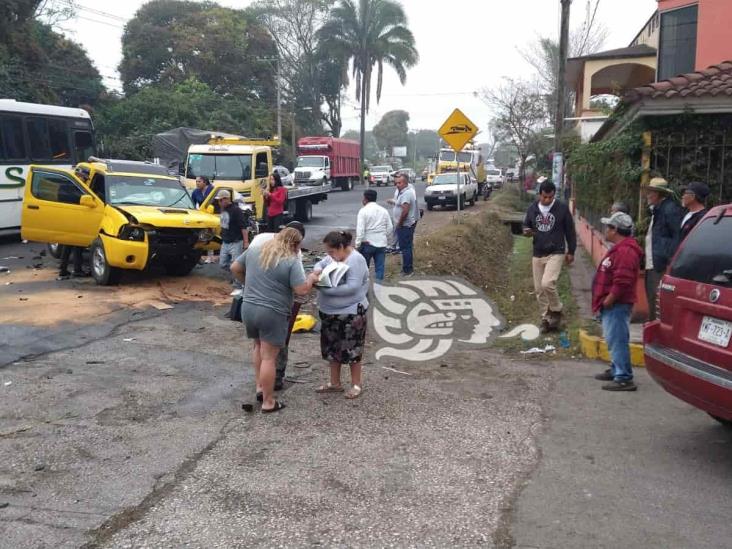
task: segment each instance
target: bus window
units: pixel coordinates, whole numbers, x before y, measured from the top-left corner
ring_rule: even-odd
[[[2,142],[5,151],[3,157],[8,160],[21,160],[27,158],[27,156],[23,134],[22,121],[20,117],[8,116],[0,117],[0,132],[2,135]]]
[[[30,145],[31,159],[36,160],[51,160],[51,151],[50,147],[47,120],[39,118],[29,118],[25,120]]]
[[[92,134],[87,131],[74,131],[74,146],[75,162],[86,162],[90,156],[94,156],[94,148]]]
[[[49,140],[51,155],[51,159],[55,161],[71,161],[71,153],[69,145],[69,139],[66,122],[64,120],[50,119],[48,121]]]

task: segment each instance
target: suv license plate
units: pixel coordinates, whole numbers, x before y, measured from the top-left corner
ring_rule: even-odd
[[[727,348],[732,337],[732,323],[714,318],[705,316],[703,317],[698,337],[698,339],[719,346],[723,348]]]

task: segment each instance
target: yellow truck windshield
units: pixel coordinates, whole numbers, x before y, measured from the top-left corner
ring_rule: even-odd
[[[191,209],[195,208],[186,190],[178,181],[164,178],[112,175],[106,176],[105,202],[114,205],[135,205],[184,208]]]
[[[246,181],[252,179],[252,158],[251,154],[208,154],[190,153],[188,159],[186,178],[192,179],[201,176],[218,181]]]

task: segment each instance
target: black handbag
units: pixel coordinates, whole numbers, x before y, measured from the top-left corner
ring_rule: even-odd
[[[230,320],[234,321],[243,322],[241,312],[243,300],[244,298],[240,295],[233,297],[230,308],[229,315]]]

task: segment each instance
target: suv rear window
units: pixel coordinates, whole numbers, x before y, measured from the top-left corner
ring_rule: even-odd
[[[720,284],[712,281],[716,277],[722,275],[728,270],[732,280],[732,246],[727,245],[732,239],[732,216],[725,216],[718,221],[714,218],[709,218],[703,221],[686,239],[681,250],[674,261],[670,274],[675,277],[707,284]]]

